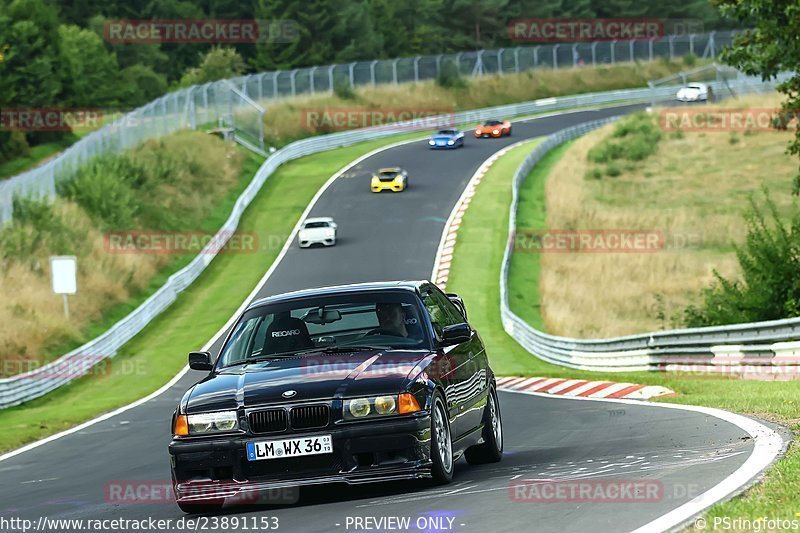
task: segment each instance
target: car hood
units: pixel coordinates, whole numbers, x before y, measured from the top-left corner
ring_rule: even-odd
[[[443,140],[445,141],[450,140],[454,140],[459,136],[457,135],[435,135],[431,137],[431,139],[437,141]]]
[[[278,359],[224,369],[200,382],[188,392],[186,414],[218,410],[235,409],[241,406],[250,407],[274,403],[375,395],[389,393],[398,393],[405,389],[409,379],[415,378],[420,369],[414,369],[431,353],[426,350],[405,351],[397,350],[373,351],[349,354],[313,355],[303,357]],[[285,391],[296,391],[289,401],[282,396]]]

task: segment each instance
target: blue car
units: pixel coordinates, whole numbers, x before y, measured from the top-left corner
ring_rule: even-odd
[[[464,134],[462,131],[454,129],[443,129],[431,136],[428,143],[431,149],[454,149],[464,146]]]

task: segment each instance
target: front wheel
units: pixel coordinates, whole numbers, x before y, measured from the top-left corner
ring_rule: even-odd
[[[484,413],[484,426],[483,435],[484,443],[470,447],[465,452],[465,457],[468,463],[474,465],[498,462],[502,459],[503,445],[503,439],[502,422],[499,404],[495,389],[491,388],[489,394],[486,409]]]
[[[449,420],[446,409],[440,395],[436,394],[433,399],[431,422],[431,448],[430,452],[432,463],[432,471],[433,479],[436,484],[448,484],[452,480],[453,474],[453,462],[452,441]]]

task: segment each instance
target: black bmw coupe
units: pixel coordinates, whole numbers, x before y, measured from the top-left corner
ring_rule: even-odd
[[[503,448],[502,425],[494,378],[481,337],[468,323],[465,306],[458,296],[444,293],[429,281],[372,283],[306,290],[266,298],[250,304],[231,329],[215,362],[207,351],[189,354],[190,368],[210,373],[185,393],[173,417],[173,438],[169,446],[175,495],[181,509],[192,514],[219,509],[228,499],[271,489],[337,482],[352,484],[405,479],[430,478],[441,484],[452,480],[454,462],[463,455],[470,464],[500,461]]]

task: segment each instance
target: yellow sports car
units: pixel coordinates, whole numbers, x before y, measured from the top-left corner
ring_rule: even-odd
[[[372,176],[371,183],[371,191],[377,193],[386,190],[390,190],[394,192],[400,192],[406,189],[408,185],[408,177],[407,173],[404,169],[397,167],[385,168],[379,169],[378,173]]]

